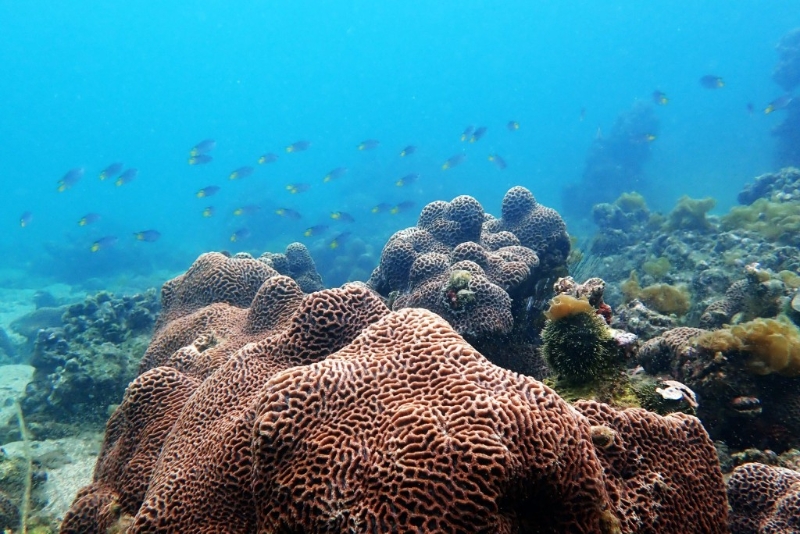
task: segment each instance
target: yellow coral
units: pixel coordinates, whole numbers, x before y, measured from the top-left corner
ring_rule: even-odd
[[[663,314],[674,314],[678,316],[682,316],[688,312],[691,304],[688,290],[683,286],[676,286],[665,284],[654,284],[641,289],[639,293],[639,297],[645,305]]]
[[[777,273],[782,282],[788,287],[795,289],[800,288],[800,276],[796,273],[786,270],[784,270]]]
[[[663,256],[655,260],[648,261],[643,264],[642,269],[648,274],[652,276],[656,279],[662,278],[671,268],[671,264],[668,258]]]
[[[644,197],[640,194],[636,192],[631,192],[629,193],[622,193],[619,198],[616,199],[615,203],[624,213],[630,213],[641,210],[646,212],[648,209]]]
[[[555,296],[551,301],[549,309],[545,313],[546,318],[554,321],[580,313],[594,313],[595,311],[587,299],[578,299],[569,295],[563,294]]]
[[[707,213],[716,206],[716,200],[710,197],[702,199],[693,199],[685,195],[679,199],[674,209],[669,213],[667,222],[665,226],[665,230],[707,230],[712,227],[706,217]]]
[[[636,271],[631,271],[628,279],[620,284],[620,289],[625,303],[630,302],[639,297],[641,289]]]
[[[733,351],[749,353],[750,358],[747,364],[750,371],[756,374],[763,375],[775,373],[787,376],[800,376],[800,330],[789,321],[782,317],[780,320],[759,318],[755,320],[703,334],[696,339],[696,343],[701,347],[714,352],[724,352]]]

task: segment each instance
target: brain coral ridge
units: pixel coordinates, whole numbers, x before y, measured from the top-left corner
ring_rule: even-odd
[[[731,508],[731,517],[730,524],[732,534],[790,534],[800,532],[800,473],[788,469],[756,463],[749,463],[736,468],[728,482],[728,497]]]
[[[164,367],[154,358],[128,390],[123,401],[108,424],[106,440],[95,470],[94,482],[80,492],[62,526],[62,532],[102,532],[121,519],[133,520],[132,532],[174,531],[179,532],[251,532],[254,520],[248,476],[253,461],[249,446],[255,407],[254,401],[264,383],[280,370],[317,361],[350,342],[364,327],[389,312],[379,298],[362,285],[353,284],[304,296],[289,277],[277,276],[265,282],[248,310],[215,303],[164,325],[161,334],[173,340],[180,337],[179,329],[199,327],[213,331],[219,325],[224,333],[240,340],[213,346],[206,333],[190,332],[186,339],[198,336],[191,345],[174,350],[178,358],[168,357]],[[256,321],[251,312],[258,306],[261,323],[253,336],[240,337]],[[204,358],[204,353],[213,347],[220,350],[217,358]],[[170,366],[177,359],[187,373]],[[265,298],[277,293],[289,298]],[[202,517],[202,526],[192,522]],[[170,343],[160,343],[163,350]]]
[[[413,308],[391,313],[364,286],[352,285],[308,295],[258,341],[242,346],[202,382],[171,367],[153,367],[134,381],[110,423],[92,484],[81,491],[62,525],[62,533],[105,532],[116,525],[130,524],[129,532],[434,532],[451,533],[574,532],[598,533],[650,531],[647,525],[666,533],[691,532],[693,525],[702,525],[704,532],[724,532],[726,508],[712,446],[696,419],[686,416],[663,418],[639,410],[620,412],[592,402],[573,408],[540,382],[493,365],[470,346],[437,314]],[[604,444],[594,445],[595,428],[606,427]]]

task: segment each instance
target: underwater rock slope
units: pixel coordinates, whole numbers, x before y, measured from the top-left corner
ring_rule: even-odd
[[[92,484],[80,491],[61,527],[64,533],[90,533],[121,529],[130,532],[597,532],[727,532],[727,507],[722,478],[712,444],[697,419],[681,414],[662,417],[639,410],[619,411],[595,402],[580,402],[573,408],[540,382],[496,366],[471,347],[440,316],[415,307],[392,312],[365,285],[354,284],[304,295],[293,279],[264,269],[258,260],[204,254],[186,274],[165,284],[163,314],[141,370],[110,421]]]

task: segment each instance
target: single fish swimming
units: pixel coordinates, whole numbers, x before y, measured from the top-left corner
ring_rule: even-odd
[[[268,164],[277,161],[278,157],[276,154],[272,153],[268,153],[259,157],[258,162],[258,164]]]
[[[135,238],[139,241],[150,242],[154,242],[158,240],[161,235],[159,231],[152,229],[140,231],[133,234]]]
[[[652,98],[654,103],[658,104],[663,106],[668,104],[669,100],[665,93],[659,90],[657,90],[652,93]]]
[[[285,148],[286,152],[289,153],[304,151],[309,148],[311,143],[309,141],[301,140],[293,143]]]
[[[310,189],[310,185],[306,183],[293,183],[286,186],[286,190],[291,194],[296,194],[305,192]]]
[[[190,151],[190,156],[194,157],[205,154],[215,149],[216,145],[216,141],[212,139],[205,139],[193,147]]]
[[[401,202],[394,206],[390,210],[390,214],[394,215],[405,212],[411,209],[415,206],[415,202],[410,200]]]
[[[220,188],[219,186],[215,186],[211,185],[213,186],[208,186],[201,189],[196,193],[196,198],[204,198],[212,196],[219,192]]]
[[[507,129],[510,131],[514,131],[519,130],[520,126],[519,122],[515,121],[512,120],[507,123]]]
[[[345,175],[349,170],[345,167],[339,167],[332,170],[324,176],[323,181],[325,183],[338,179]]]
[[[339,234],[330,241],[328,245],[329,249],[336,249],[340,247],[350,238],[351,232],[344,232]]]
[[[787,94],[777,98],[770,102],[764,110],[764,114],[768,114],[778,110],[785,109],[793,101],[793,97]]]
[[[233,215],[236,216],[250,215],[256,213],[261,209],[260,206],[252,204],[244,205],[237,208],[233,211]]]
[[[397,180],[394,184],[398,187],[402,187],[416,182],[420,176],[419,173],[410,173]]]
[[[367,140],[363,141],[357,146],[358,150],[363,151],[372,150],[378,147],[380,143],[378,140],[372,139]]]
[[[96,213],[88,213],[80,218],[78,222],[78,226],[87,226],[92,224],[100,220],[101,216]]]
[[[115,182],[115,186],[121,186],[125,184],[129,183],[136,179],[138,175],[138,169],[134,168],[129,168],[119,175],[119,176]]]
[[[247,228],[240,228],[233,233],[229,238],[231,242],[237,242],[247,238],[252,234]]]
[[[199,155],[191,156],[188,160],[189,165],[200,165],[209,163],[214,159],[210,155],[204,154],[197,154]]]
[[[234,170],[230,173],[228,179],[233,180],[240,179],[248,177],[253,174],[254,170],[253,167],[248,166],[244,166]]]
[[[99,176],[100,181],[105,179],[114,178],[122,171],[123,167],[123,163],[119,162],[111,164],[102,171]]]
[[[475,130],[470,138],[470,143],[474,143],[480,140],[485,134],[487,130],[487,127],[480,127]]]
[[[84,173],[84,168],[73,168],[66,173],[58,183],[58,191],[63,192],[71,188],[79,182],[82,177]]]
[[[466,159],[466,155],[463,153],[459,153],[449,158],[442,166],[442,170],[447,170],[459,165]]]
[[[410,155],[416,152],[416,146],[411,145],[407,145],[399,154],[401,157],[405,157]]]
[[[341,211],[335,211],[330,214],[331,219],[346,223],[354,223],[355,219],[349,213]]]
[[[298,220],[302,218],[302,215],[298,211],[288,208],[279,208],[275,210],[275,214],[282,217],[292,220]]]
[[[722,78],[718,76],[714,75],[706,75],[701,77],[699,81],[702,87],[709,89],[716,89],[724,87],[724,82]]]
[[[494,163],[498,169],[503,170],[507,167],[507,165],[503,158],[497,154],[492,154],[488,156],[488,160]]]
[[[118,239],[116,236],[111,235],[100,238],[91,245],[90,250],[92,252],[97,252],[109,248],[113,246],[117,243]]]
[[[19,219],[20,223],[20,227],[24,228],[30,225],[33,219],[33,215],[31,211],[27,211],[23,212]]]
[[[313,237],[322,234],[328,230],[329,226],[324,224],[320,224],[308,228],[303,232],[304,237]]]

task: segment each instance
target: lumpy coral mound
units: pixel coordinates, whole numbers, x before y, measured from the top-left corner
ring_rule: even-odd
[[[417,307],[391,312],[364,285],[352,284],[303,296],[291,278],[275,275],[263,281],[243,308],[215,284],[215,267],[197,280],[204,297],[193,295],[190,285],[180,287],[185,301],[196,303],[212,294],[215,301],[202,306],[177,306],[181,311],[162,324],[147,361],[110,422],[92,484],[80,491],[62,526],[63,533],[131,532],[325,533],[338,532],[544,533],[689,532],[701,525],[703,532],[725,532],[726,510],[721,476],[712,445],[696,418],[663,418],[640,411],[620,412],[595,402],[572,407],[540,382],[493,365],[466,342],[439,316]],[[470,281],[457,272],[452,284],[457,288]],[[247,285],[231,283],[236,292]]]

